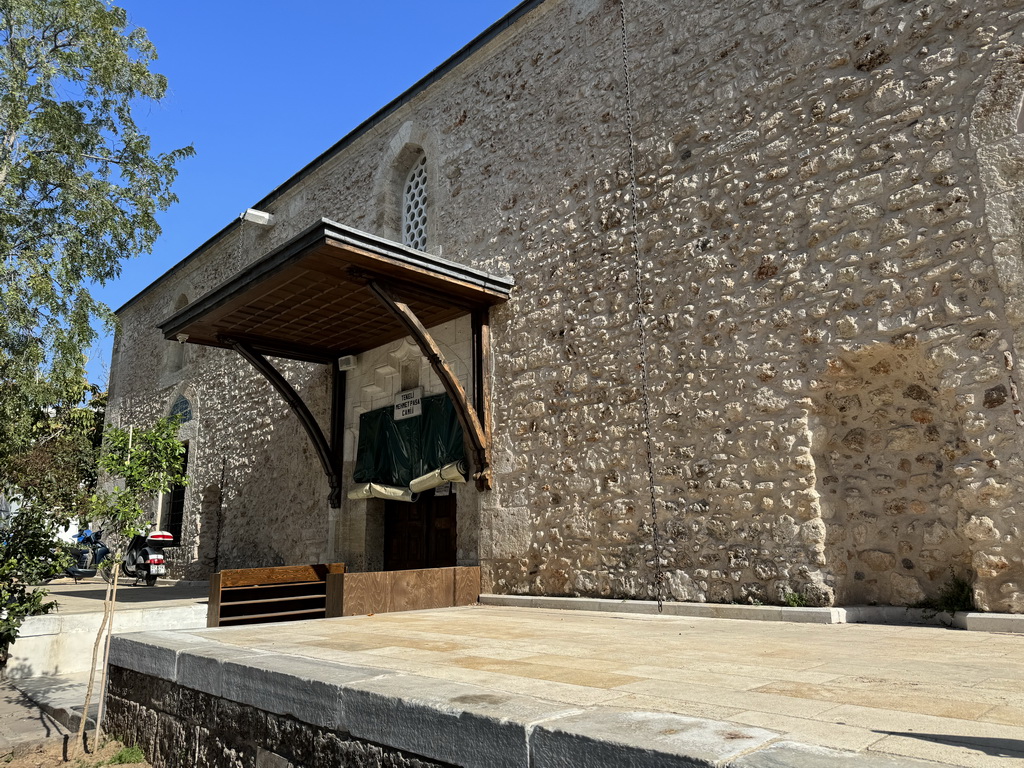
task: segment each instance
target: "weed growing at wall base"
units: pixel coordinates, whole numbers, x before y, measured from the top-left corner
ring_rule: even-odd
[[[965,612],[975,610],[972,585],[969,578],[958,575],[951,565],[950,570],[950,577],[940,590],[937,597],[924,600],[912,607],[924,609],[930,611],[950,613]]]
[[[791,591],[786,593],[785,600],[786,607],[807,607],[808,603],[807,599],[803,594]]]

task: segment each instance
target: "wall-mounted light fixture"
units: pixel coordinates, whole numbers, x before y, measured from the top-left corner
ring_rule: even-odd
[[[175,336],[177,340],[180,344],[184,344],[189,338],[189,334],[185,333],[180,333]]]
[[[250,208],[239,215],[240,220],[251,222],[263,226],[269,226],[273,224],[274,216],[269,213]]]

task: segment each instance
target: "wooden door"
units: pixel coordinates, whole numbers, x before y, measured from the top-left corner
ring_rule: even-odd
[[[456,562],[457,529],[456,520],[456,496],[452,494],[436,498],[431,490],[420,495],[417,501],[412,503],[391,501],[385,502],[384,543],[384,570],[402,570],[454,566]]]
[[[431,512],[428,527],[427,543],[429,567],[450,567],[456,565],[456,541],[457,537],[456,522],[456,497],[454,493],[441,497],[431,497]]]

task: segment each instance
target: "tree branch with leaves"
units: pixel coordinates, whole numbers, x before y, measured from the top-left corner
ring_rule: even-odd
[[[18,511],[8,519],[0,521],[0,668],[6,664],[8,646],[14,642],[25,618],[49,611],[55,603],[45,600],[46,590],[35,586],[60,573],[66,564],[66,554],[58,542],[58,535],[71,521],[85,522],[90,519],[97,476],[97,454],[102,434],[106,395],[89,386],[90,400],[84,405],[73,407],[53,407],[32,423],[30,430],[31,447],[0,460],[3,493],[17,503]]]
[[[165,77],[149,70],[157,55],[144,30],[129,24],[125,10],[99,0],[0,0],[0,382],[0,411],[16,411],[68,398],[82,378],[83,354],[95,337],[94,321],[113,322],[110,310],[91,295],[89,284],[104,284],[119,275],[122,260],[150,250],[160,231],[155,215],[177,200],[170,190],[179,161],[193,153],[191,146],[159,154],[132,116],[139,105],[163,98],[167,87]],[[11,450],[10,443],[24,437],[17,429],[0,431],[0,455]]]

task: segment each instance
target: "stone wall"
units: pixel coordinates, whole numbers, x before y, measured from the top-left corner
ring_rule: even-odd
[[[1020,610],[1020,433],[1012,369],[1015,342],[985,209],[980,140],[972,138],[980,95],[1017,54],[1020,19],[1006,3],[815,4],[715,3],[690,16],[655,4],[627,3],[638,164],[641,297],[649,337],[650,389],[660,540],[667,592],[675,599],[778,602],[795,590],[809,603],[912,602],[935,595],[951,574],[975,570],[976,600],[986,610]],[[643,432],[626,160],[622,154],[574,175],[563,199],[547,210],[534,202],[524,219],[549,223],[522,236],[533,253],[559,255],[514,271],[523,287],[500,344],[498,387],[514,393],[497,417],[517,463],[504,476],[517,538],[496,544],[491,563],[499,590],[564,594],[653,595],[655,545],[646,514]],[[604,60],[586,76],[618,92],[600,133],[625,150],[621,73],[615,60],[612,4],[604,4]],[[1004,138],[1002,166],[1016,181],[1012,141]],[[1019,236],[1006,260],[1018,274]],[[1008,118],[1017,119],[1020,100],[1018,88]]]
[[[908,604],[935,595],[952,573],[972,577],[979,608],[1024,611],[1021,426],[1014,366],[1020,352],[1023,141],[1018,133],[1024,80],[1021,0],[821,3],[808,0],[721,0],[709,3],[625,2],[637,196],[633,199],[619,6],[614,0],[548,0],[262,206],[277,217],[270,231],[235,226],[124,311],[112,412],[156,414],[175,393],[156,389],[163,343],[151,329],[182,292],[197,296],[323,216],[394,238],[395,182],[413,146],[428,154],[431,252],[517,279],[512,300],[492,313],[496,488],[460,499],[460,562],[482,562],[486,588],[510,592],[654,598],[659,577],[669,600]],[[297,561],[346,550],[369,564],[367,512],[353,507],[333,520],[326,510],[326,485],[298,427],[262,384],[218,351],[189,350],[182,386],[200,389],[203,452],[189,503],[193,522],[225,456],[235,473],[222,491],[231,524],[283,532],[263,558]],[[252,536],[224,527],[220,565],[244,563]],[[295,366],[292,372],[324,417],[328,378]],[[658,536],[651,524],[651,466]]]
[[[442,764],[392,748],[361,740],[283,715],[279,715],[181,686],[159,678],[112,666],[110,671],[104,724],[107,732],[127,744],[139,744],[154,768],[329,768],[428,768]]]

